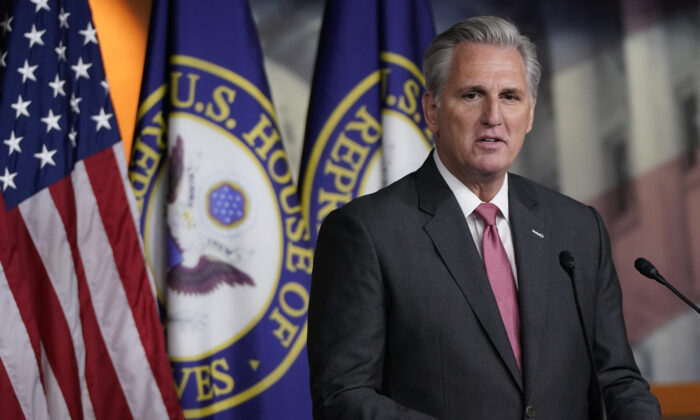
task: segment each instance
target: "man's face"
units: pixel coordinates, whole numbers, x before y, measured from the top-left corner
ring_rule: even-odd
[[[454,50],[449,73],[438,103],[429,92],[423,98],[424,114],[429,127],[436,136],[436,149],[446,167],[465,184],[484,182],[502,177],[513,163],[523,144],[525,135],[531,130],[534,116],[534,104],[530,99],[523,60],[517,49],[470,43],[461,43]]]

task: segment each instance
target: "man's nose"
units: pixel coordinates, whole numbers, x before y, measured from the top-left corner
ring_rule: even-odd
[[[497,126],[503,123],[500,107],[500,102],[496,99],[488,99],[484,101],[483,106],[481,117],[481,123],[485,125],[492,126]]]

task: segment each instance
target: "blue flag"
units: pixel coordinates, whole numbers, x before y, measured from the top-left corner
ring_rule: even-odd
[[[321,223],[329,212],[356,197],[376,190],[418,168],[432,147],[432,136],[422,116],[421,100],[424,90],[424,81],[420,68],[424,52],[435,34],[428,0],[334,0],[327,2],[317,57],[306,129],[300,174],[300,187],[302,206],[309,225],[314,244]]]
[[[42,189],[68,176],[77,162],[111,146],[121,140],[115,120],[96,35],[87,3],[74,1],[50,6],[44,2],[7,2],[0,11],[4,17],[0,30],[2,45],[0,49],[0,76],[2,80],[2,112],[0,116],[1,135],[10,137],[5,142],[8,148],[0,147],[0,164],[5,171],[3,182],[3,195],[7,208],[13,207]]]
[[[286,154],[283,148],[264,70],[260,46],[246,0],[212,0],[205,2],[155,0],[129,176],[141,211],[140,225],[147,253],[156,281],[176,386],[186,418],[306,419],[311,417],[305,344],[312,250]]]

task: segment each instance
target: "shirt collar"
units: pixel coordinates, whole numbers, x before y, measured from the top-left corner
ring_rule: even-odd
[[[436,151],[434,149],[433,156],[438,170],[457,200],[466,218],[469,217],[476,208],[482,201],[467,187],[450,172],[442,162]],[[509,222],[508,177],[506,174],[502,187],[496,195],[490,202],[498,207],[505,220]]]

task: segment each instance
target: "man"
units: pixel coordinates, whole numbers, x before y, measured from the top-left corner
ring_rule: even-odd
[[[369,419],[514,419],[519,418],[586,419],[597,414],[599,382],[609,419],[660,419],[658,403],[651,394],[634,361],[627,339],[622,312],[620,287],[611,258],[609,240],[601,218],[595,210],[516,175],[507,173],[532,126],[540,70],[533,44],[510,23],[496,17],[479,17],[462,21],[434,39],[424,58],[427,91],[423,99],[424,116],[436,140],[436,148],[420,169],[379,192],[354,201],[330,214],[322,225],[316,251],[310,301],[308,342],[314,415],[318,418]],[[577,293],[597,371],[589,361],[570,281],[560,266],[558,256],[565,249],[574,256]]]

